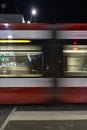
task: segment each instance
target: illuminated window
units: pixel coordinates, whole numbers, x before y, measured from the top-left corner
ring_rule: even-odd
[[[63,53],[64,57],[63,62],[64,60],[64,68],[63,66],[64,70],[64,75],[67,76],[87,76],[87,46],[85,45],[65,45],[64,48]]]
[[[0,45],[0,77],[39,77],[43,75],[43,54],[41,46],[36,46],[24,44],[25,45],[20,44],[16,45],[18,44],[13,44],[13,45],[9,43],[9,44]]]

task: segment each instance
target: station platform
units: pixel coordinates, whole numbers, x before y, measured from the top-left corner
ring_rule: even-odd
[[[2,116],[0,116],[1,119],[2,117],[2,122],[0,122],[0,130],[33,130],[78,130],[76,129],[83,130],[87,130],[87,109],[86,111],[87,105],[82,105],[75,107],[77,106],[72,105],[65,105],[65,108],[69,107],[68,108],[67,110],[63,110],[64,108],[64,106],[59,106],[59,110],[57,110],[58,106],[51,106],[53,107],[47,106],[40,106],[40,105],[36,107],[28,105],[18,105],[14,106],[4,106],[4,112],[2,109]],[[76,108],[81,108],[79,109],[74,109]],[[72,110],[71,107],[71,106],[72,106]],[[1,114],[1,110],[0,112]],[[83,108],[85,109],[82,109]]]

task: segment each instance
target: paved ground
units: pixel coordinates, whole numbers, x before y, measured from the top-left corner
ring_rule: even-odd
[[[42,105],[44,106],[39,105],[33,106],[35,105],[1,105],[0,108],[0,130],[78,130],[76,129],[83,130],[87,130],[87,104],[79,104],[74,105],[72,104],[68,105],[66,104],[64,105],[50,105],[52,106],[46,105]]]
[[[13,105],[0,105],[0,128],[4,122],[9,114],[13,108]]]
[[[17,107],[16,111],[25,111],[23,110],[28,111],[74,111],[79,110],[77,111],[83,110],[81,111],[86,110],[87,110],[87,104],[58,104],[54,105],[56,104],[48,105],[50,104],[46,105],[48,104],[42,105],[30,105],[24,104],[26,105],[17,105]]]
[[[6,127],[5,130],[87,130],[87,120],[81,120],[75,121],[73,120],[69,121],[71,120],[62,121],[53,120],[49,121],[10,121]]]

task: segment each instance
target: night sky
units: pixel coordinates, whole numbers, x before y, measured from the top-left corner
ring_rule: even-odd
[[[57,23],[71,23],[75,22],[74,23],[78,22],[82,23],[87,22],[87,6],[86,2],[82,2],[79,0],[80,1],[74,0],[76,1],[72,0],[74,1],[68,0],[0,0],[0,4],[5,3],[7,4],[7,6],[4,11],[5,14],[8,13],[6,14],[10,13],[8,14],[16,13],[23,14],[23,15],[25,19],[25,20],[29,20],[30,16],[30,11],[32,7],[33,7],[37,8],[38,12],[37,16],[36,16],[32,19],[36,22],[40,22]],[[2,9],[0,6],[0,13],[2,13]]]

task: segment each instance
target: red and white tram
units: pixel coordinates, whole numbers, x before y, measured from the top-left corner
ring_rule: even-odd
[[[41,23],[33,23],[29,24],[25,23],[0,23],[0,104],[9,104],[40,103],[50,103],[54,101],[57,103],[87,103],[87,24],[69,24],[71,23],[65,24],[56,24],[56,25]]]

